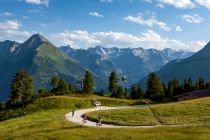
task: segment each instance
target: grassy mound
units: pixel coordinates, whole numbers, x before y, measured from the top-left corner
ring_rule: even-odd
[[[210,124],[210,98],[204,98],[200,99],[175,103],[165,104],[155,105],[148,107],[144,107],[132,109],[128,109],[100,111],[88,113],[88,117],[92,120],[96,120],[98,114],[101,114],[103,117],[103,121],[104,123],[121,125],[145,125],[166,124],[164,125],[173,124]]]
[[[67,108],[74,109],[89,108],[94,106],[92,102],[92,99],[96,99],[100,101],[101,101],[102,105],[107,106],[122,106],[138,104],[145,104],[151,101],[147,100],[131,100],[119,99],[115,99],[107,97],[103,97],[92,95],[90,96],[73,97],[67,96],[55,96],[38,99],[34,101],[28,105],[27,106],[15,109],[4,110],[0,111],[0,121],[1,121],[13,118],[18,117],[25,115],[30,114],[34,112],[43,111],[54,109],[63,109]]]

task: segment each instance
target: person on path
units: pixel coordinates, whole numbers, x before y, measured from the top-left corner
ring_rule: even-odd
[[[84,114],[82,122],[83,124],[86,123],[88,122],[86,121],[87,119],[87,115],[85,114]]]
[[[101,115],[98,115],[98,121],[97,125],[100,126],[102,126],[102,119]]]
[[[75,111],[73,108],[72,113],[72,117],[74,117]]]

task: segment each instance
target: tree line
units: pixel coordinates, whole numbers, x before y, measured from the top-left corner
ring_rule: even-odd
[[[90,71],[87,71],[85,74],[84,79],[82,79],[83,87],[82,91],[80,90],[79,92],[77,89],[74,85],[67,82],[62,78],[58,77],[52,77],[50,85],[51,85],[51,87],[48,91],[46,88],[42,88],[35,92],[35,90],[33,86],[33,79],[26,71],[22,70],[15,74],[15,76],[11,83],[11,91],[9,95],[9,100],[5,103],[6,107],[16,107],[23,106],[28,103],[38,98],[56,95],[66,95],[75,92],[89,93],[89,94],[93,93],[94,84],[94,80],[92,75]],[[4,104],[0,104],[1,109],[3,105]]]
[[[132,99],[147,98],[157,101],[160,101],[164,99],[165,98],[174,99],[174,96],[177,96],[182,94],[199,90],[210,89],[210,83],[205,83],[205,82],[204,78],[199,77],[195,82],[190,78],[186,79],[181,83],[179,80],[175,79],[171,80],[166,84],[161,82],[160,78],[154,73],[150,73],[147,80],[147,87],[145,93],[139,85],[133,85],[131,89],[131,97]]]
[[[205,83],[205,80],[203,78],[199,78],[193,83],[191,78],[184,80],[182,84],[176,79],[171,80],[166,84],[161,82],[160,78],[154,73],[150,73],[147,80],[147,86],[145,91],[138,85],[132,85],[129,93],[128,89],[120,85],[120,80],[116,72],[111,72],[110,77],[109,75],[108,89],[111,97],[120,98],[139,99],[143,98],[147,98],[156,101],[160,101],[164,99],[164,98],[168,98],[173,99],[173,97],[181,94],[198,90],[210,89],[210,83]],[[59,95],[65,95],[73,93],[92,94],[94,93],[94,81],[93,75],[90,71],[86,71],[85,75],[81,82],[81,89],[79,89],[72,84],[67,82],[63,79],[59,77],[52,77],[51,82],[51,87],[48,91],[45,87],[40,89],[35,93],[34,91],[33,82],[32,78],[26,71],[22,70],[15,74],[15,76],[11,83],[11,91],[9,96],[9,100],[6,102],[6,106],[11,107],[24,105],[33,100],[39,98],[48,96]],[[101,96],[105,95],[103,91],[99,92],[95,92],[95,93]],[[0,107],[3,106],[1,103]]]

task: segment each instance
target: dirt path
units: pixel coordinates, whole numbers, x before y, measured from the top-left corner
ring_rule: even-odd
[[[97,127],[96,122],[94,122],[87,120],[88,121],[84,124],[83,125],[82,120],[83,120],[82,115],[86,114],[84,113],[94,112],[92,111],[107,110],[123,109],[130,108],[136,108],[141,107],[148,106],[150,105],[139,105],[135,106],[129,106],[113,107],[108,107],[104,106],[92,108],[88,109],[78,110],[75,111],[74,117],[72,117],[72,112],[69,112],[69,113],[65,115],[65,119],[69,121],[74,123],[74,124],[87,126],[91,127],[95,127],[110,128],[150,128],[161,127],[168,126],[173,127],[188,126],[192,126],[192,124],[175,125],[163,125],[159,124],[161,125],[149,126],[120,126],[116,125],[102,124],[102,126],[98,126]]]

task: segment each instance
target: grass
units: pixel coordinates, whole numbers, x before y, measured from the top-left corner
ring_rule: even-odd
[[[127,125],[149,125],[162,124],[166,125],[173,124],[210,124],[210,98],[204,98],[200,99],[175,103],[165,104],[155,105],[148,107],[139,108],[131,109],[127,109],[107,111],[101,111],[88,113],[88,117],[93,120],[96,120],[96,116],[100,113],[103,117],[103,122],[106,123],[110,124]]]
[[[33,113],[33,112],[44,111],[53,109],[66,108],[76,109],[87,108],[93,107],[92,99],[96,99],[100,101],[101,101],[102,105],[107,106],[123,106],[139,104],[145,104],[150,102],[152,101],[141,99],[143,100],[133,100],[119,99],[115,99],[108,97],[102,97],[94,95],[83,96],[85,95],[79,95],[82,97],[74,97],[74,94],[72,98],[72,96],[54,96],[38,99],[34,101],[30,104],[25,107],[15,109],[5,110],[0,111],[0,121],[22,116]]]
[[[14,139],[15,140],[26,140],[24,139],[31,140],[52,140],[56,139],[63,140],[119,140],[137,140],[135,139],[142,140],[182,140],[208,140],[210,136],[210,127],[206,126],[200,127],[176,127],[172,128],[168,127],[147,129],[115,129],[93,128],[89,128],[75,125],[67,121],[63,118],[66,113],[71,110],[67,109],[56,109],[47,111],[37,112],[32,114],[2,122],[0,122],[0,136],[2,140]]]
[[[148,125],[155,125],[159,124],[158,120],[154,117],[154,115],[149,108],[150,107],[143,107],[145,108],[131,109],[130,111],[130,109],[114,110],[102,111],[92,112],[88,113],[88,118],[93,121],[97,121],[97,118],[98,114],[101,114],[102,116],[103,123],[105,123],[117,125],[127,125],[131,126]]]
[[[78,126],[64,119],[64,115],[69,112],[75,107],[78,109],[75,105],[76,101],[84,102],[81,107],[89,106],[89,102],[91,102],[92,97],[82,98],[64,96],[62,97],[51,97],[40,99],[40,101],[37,101],[36,106],[37,106],[43,109],[30,114],[23,116],[0,122],[0,139],[5,140],[3,139],[28,140],[52,140],[56,139],[67,140],[122,140],[183,140],[209,140],[210,134],[210,126],[202,126],[180,127],[166,127],[147,129],[124,128],[118,129],[92,128],[82,126]],[[152,116],[151,112],[148,112],[149,108],[145,108],[141,110],[134,110],[131,114],[135,113],[138,114],[146,115],[145,118]],[[113,103],[106,103],[109,105],[114,105],[115,99],[106,99]],[[210,99],[205,100],[203,98],[202,101],[196,100],[192,102],[208,102]],[[46,101],[50,101],[49,109],[44,109],[47,103]],[[131,104],[131,101],[126,101],[121,105],[127,104]],[[165,105],[159,105],[153,106],[154,110],[156,106],[167,106]],[[189,101],[181,103],[186,105]],[[106,98],[97,97],[104,100]],[[140,119],[145,121],[144,118],[138,118]],[[45,105],[41,103],[46,102]],[[134,104],[137,101],[133,101]],[[168,104],[170,106],[174,104]],[[56,108],[50,108],[54,106]],[[121,99],[116,99],[117,101]],[[93,97],[96,98],[96,96]]]

